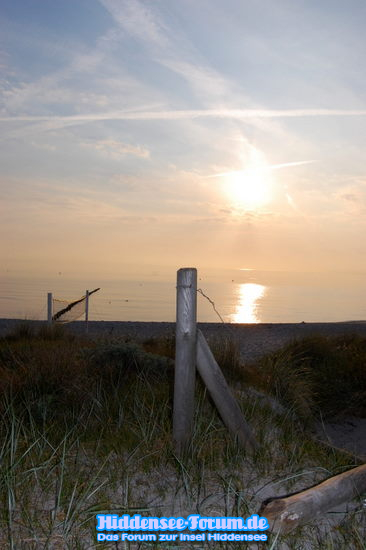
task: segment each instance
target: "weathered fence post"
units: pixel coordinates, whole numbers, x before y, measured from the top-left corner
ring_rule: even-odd
[[[196,344],[197,332],[196,328],[197,310],[197,270],[193,268],[182,268],[177,271],[177,294],[176,327],[175,374],[174,397],[173,426],[173,435],[176,454],[181,455],[187,450],[190,443],[193,429],[194,401],[196,362]]]
[[[86,329],[86,333],[88,333],[88,329],[89,313],[89,290],[86,290],[85,301],[85,315]]]
[[[47,297],[47,321],[50,326],[52,324],[53,308],[53,304],[52,293],[50,292],[48,292]]]

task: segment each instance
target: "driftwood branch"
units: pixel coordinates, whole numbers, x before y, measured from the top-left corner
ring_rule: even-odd
[[[318,485],[304,491],[288,497],[269,499],[263,503],[259,513],[262,517],[266,517],[272,530],[287,533],[301,524],[307,523],[330,510],[343,503],[351,501],[366,491],[366,464],[357,467],[336,476],[330,478]]]
[[[216,406],[223,421],[231,434],[238,442],[243,447],[252,450],[257,448],[257,444],[255,440],[250,427],[245,420],[238,404],[234,398],[229,388],[224,376],[213,355],[201,331],[197,330],[197,368]]]

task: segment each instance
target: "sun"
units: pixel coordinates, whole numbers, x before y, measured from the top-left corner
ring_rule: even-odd
[[[230,174],[227,176],[226,185],[225,185],[228,196],[237,205],[247,209],[255,209],[261,207],[269,201],[270,197],[270,176],[268,170],[261,168],[249,168],[249,169]]]
[[[271,174],[271,166],[269,166],[263,153],[255,147],[251,146],[244,162],[244,166],[242,170],[217,174],[216,177],[221,175],[225,193],[229,199],[235,206],[249,210],[254,210],[259,208],[271,200],[271,189],[272,185]]]

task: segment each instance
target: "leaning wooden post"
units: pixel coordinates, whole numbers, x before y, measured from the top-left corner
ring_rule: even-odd
[[[211,351],[202,332],[198,329],[197,340],[197,365],[198,371],[210,394],[217,408],[224,423],[235,440],[244,448],[250,451],[258,449],[258,445],[254,437],[251,429],[244,417],[238,404],[232,394],[224,376]]]
[[[174,406],[173,415],[173,436],[176,454],[180,456],[188,449],[191,439],[193,428],[196,357],[197,279],[197,270],[193,268],[182,268],[177,273],[176,339],[175,362]]]
[[[267,518],[270,525],[271,530],[286,533],[300,525],[319,518],[323,514],[341,504],[352,501],[353,499],[362,495],[366,490],[366,466],[365,464],[330,478],[316,486],[288,497],[281,498],[267,499],[262,505],[259,513]]]
[[[52,324],[53,308],[53,303],[52,294],[50,291],[47,295],[47,321],[50,326]]]

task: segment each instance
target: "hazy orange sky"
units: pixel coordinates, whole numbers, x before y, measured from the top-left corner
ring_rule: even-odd
[[[64,0],[60,2],[13,0],[0,7],[1,124],[1,273],[42,275],[59,273],[72,276],[88,273],[114,278],[137,272],[164,274],[188,265],[200,268],[244,268],[303,271],[366,271],[366,145],[365,2],[340,0],[259,0],[144,1],[140,0]]]

